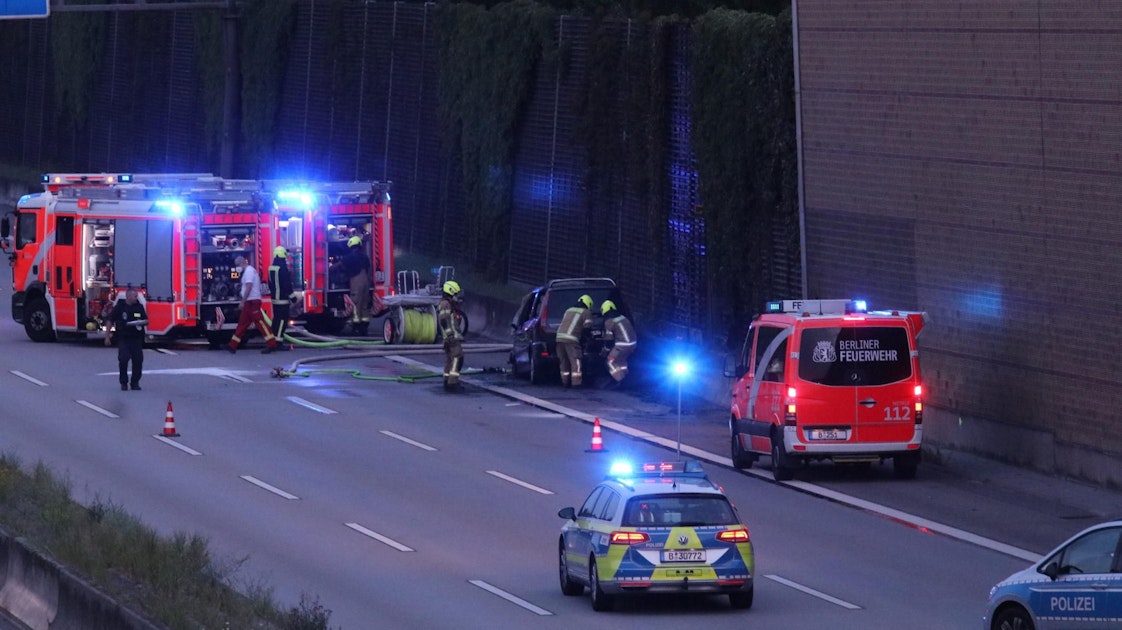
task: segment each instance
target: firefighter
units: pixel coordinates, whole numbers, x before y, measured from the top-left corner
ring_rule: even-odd
[[[349,279],[349,295],[354,307],[351,324],[353,335],[365,335],[370,321],[369,305],[370,299],[370,279],[371,261],[363,247],[363,238],[359,236],[351,236],[347,243],[349,250],[336,265],[344,270]]]
[[[137,289],[129,287],[126,291],[124,300],[117,302],[109,316],[110,331],[116,330],[118,341],[119,384],[122,390],[141,390],[139,382],[142,377],[144,329],[148,322],[147,315],[143,305],[139,303]],[[105,346],[111,345],[111,333],[105,337]],[[132,363],[132,374],[130,380],[128,372],[130,359]]]
[[[556,343],[560,364],[561,381],[564,387],[580,387],[582,383],[582,339],[585,333],[590,329],[592,322],[591,310],[593,303],[592,298],[586,294],[580,296],[575,305],[565,311],[556,334]]]
[[[621,383],[628,373],[627,359],[635,352],[637,345],[637,336],[634,328],[629,319],[618,311],[616,305],[610,300],[606,300],[601,306],[601,313],[605,319],[605,328],[604,339],[605,343],[612,342],[611,348],[607,355],[607,368],[615,386]]]
[[[280,342],[283,338],[290,314],[290,307],[293,291],[293,284],[287,258],[287,250],[282,246],[277,246],[274,250],[274,258],[268,270],[269,278],[269,284],[273,290],[273,297],[272,301],[273,309],[272,330],[273,336]],[[281,344],[278,349],[287,349]]]
[[[446,358],[443,375],[445,390],[456,390],[460,388],[459,376],[463,361],[462,335],[458,326],[460,315],[457,303],[460,298],[461,288],[457,282],[449,280],[444,283],[442,289],[442,298],[438,304],[437,313],[438,327],[442,336],[444,353]]]
[[[276,351],[278,342],[265,322],[261,306],[261,284],[259,274],[253,266],[248,264],[248,259],[242,255],[235,257],[235,265],[239,272],[241,279],[241,297],[239,322],[227,348],[231,354],[235,353],[241,341],[251,325],[256,327],[266,340],[267,346],[261,353],[266,354]]]

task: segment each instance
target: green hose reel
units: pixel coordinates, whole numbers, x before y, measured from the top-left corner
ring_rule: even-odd
[[[383,340],[388,344],[431,344],[438,342],[437,331],[437,315],[435,307],[431,306],[415,307],[396,306],[386,315],[383,326]]]

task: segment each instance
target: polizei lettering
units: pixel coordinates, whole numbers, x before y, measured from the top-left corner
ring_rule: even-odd
[[[1056,612],[1095,612],[1095,602],[1093,596],[1054,596],[1050,598],[1051,611]]]
[[[838,340],[838,358],[844,362],[877,362],[884,361],[893,362],[898,360],[898,351],[894,349],[880,349],[878,339],[869,339],[865,340]]]

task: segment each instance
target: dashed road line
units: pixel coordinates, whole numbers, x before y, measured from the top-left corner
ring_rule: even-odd
[[[402,552],[414,552],[414,549],[367,528],[357,523],[345,523],[345,526]]]
[[[799,591],[850,610],[859,610],[863,607],[829,595],[817,590],[800,584],[777,575],[770,574],[763,576],[769,579]]]
[[[242,475],[241,478],[250,483],[284,498],[290,500],[296,500],[300,497],[298,497],[260,480],[252,476],[246,475]]]
[[[10,370],[10,373],[14,375],[27,381],[42,387],[48,386],[47,383],[34,378],[20,371],[16,370]]]
[[[288,396],[286,399],[293,403],[304,407],[322,414],[337,414],[338,412],[332,409],[327,408],[311,402],[296,396]]]
[[[94,411],[107,417],[115,419],[121,417],[116,414],[84,400],[76,400],[75,402]]]
[[[469,580],[469,583],[484,590],[540,616],[551,616],[555,613],[537,606],[529,602],[510,593],[481,580]]]
[[[414,440],[388,430],[381,430],[380,433],[392,438],[417,447],[427,451],[438,451],[436,448]]]
[[[504,474],[498,471],[488,470],[486,473],[514,484],[534,491],[546,495],[553,495],[554,492]]]
[[[194,456],[200,456],[202,453],[195,450],[180,444],[168,438],[161,435],[153,435],[154,438],[175,448]]]

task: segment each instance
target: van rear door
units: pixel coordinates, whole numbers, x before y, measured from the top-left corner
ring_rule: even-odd
[[[803,328],[800,341],[799,379],[824,387],[813,389],[806,398],[800,394],[799,409],[800,424],[819,425],[823,431],[836,428],[840,433],[823,433],[819,439],[840,439],[851,443],[894,442],[911,440],[914,429],[910,403],[915,399],[910,339],[904,323],[895,324],[866,320],[851,320],[840,326]],[[815,435],[808,434],[806,439],[815,440]]]

